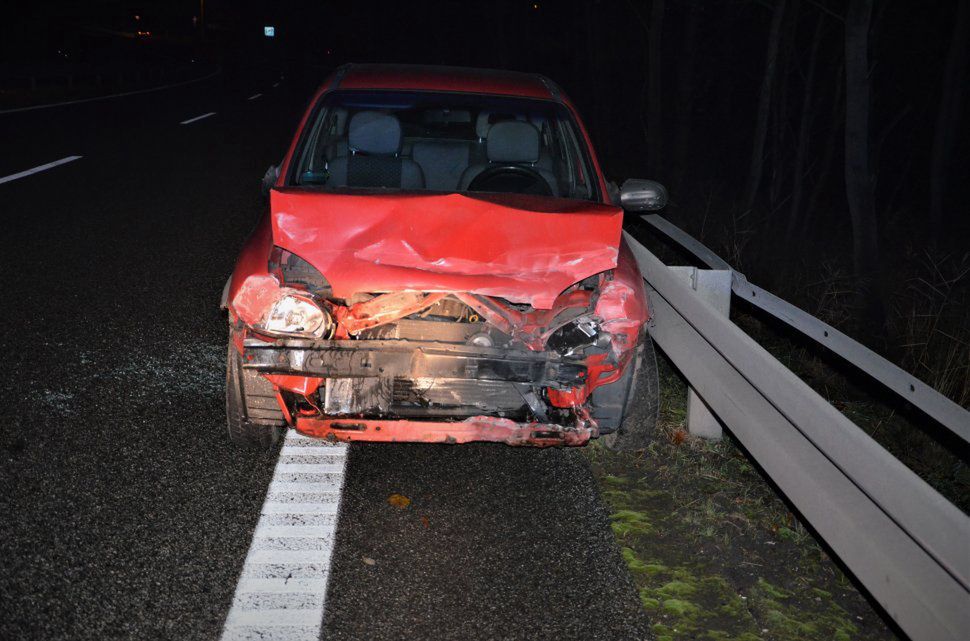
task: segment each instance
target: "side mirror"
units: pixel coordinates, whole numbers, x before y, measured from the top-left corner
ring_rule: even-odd
[[[271,165],[267,170],[262,179],[261,184],[261,192],[264,197],[268,197],[271,189],[276,182],[279,176],[279,167],[275,165]]]
[[[668,198],[667,192],[663,185],[655,181],[642,179],[628,179],[623,184],[620,191],[620,204],[623,209],[631,211],[654,211],[662,209],[666,206]]]

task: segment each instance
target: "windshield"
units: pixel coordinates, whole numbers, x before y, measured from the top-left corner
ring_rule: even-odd
[[[301,143],[291,184],[328,190],[375,189],[446,192],[492,192],[533,194],[595,201],[597,193],[584,146],[565,107],[557,102],[455,93],[364,91],[340,91],[327,94],[311,119],[307,134]]]

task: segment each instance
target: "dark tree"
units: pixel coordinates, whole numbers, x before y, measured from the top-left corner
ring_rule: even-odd
[[[815,99],[815,80],[820,44],[822,38],[826,17],[823,13],[819,13],[814,31],[806,75],[804,80],[802,101],[799,118],[799,126],[793,171],[793,183],[790,211],[786,235],[786,244],[790,246],[800,225],[805,180],[807,172],[806,162],[814,117]]]
[[[966,116],[963,110],[966,90],[966,73],[970,48],[970,0],[959,0],[944,73],[941,99],[935,128],[930,169],[930,215],[931,231],[934,241],[939,241],[942,234],[942,225],[948,181],[948,173],[951,167],[954,144],[961,125]]]
[[[773,88],[775,80],[778,52],[787,0],[777,0],[774,9],[768,38],[765,68],[760,90],[754,132],[747,186],[744,199],[744,211],[753,210],[761,183],[764,170],[765,150]]]
[[[664,0],[652,0],[649,30],[649,47],[647,109],[647,125],[650,147],[648,153],[648,170],[651,176],[659,176],[662,167],[663,147],[662,112],[662,88],[661,84],[662,64],[662,40],[665,5]]]
[[[870,110],[871,92],[869,50],[869,35],[872,13],[873,0],[850,0],[845,22],[846,113],[845,124],[845,184],[853,235],[853,256],[854,272],[859,282],[863,299],[863,311],[865,323],[876,332],[884,331],[885,320],[882,311],[884,302],[878,295],[876,278],[878,267],[878,230],[872,188],[872,172],[870,164]]]

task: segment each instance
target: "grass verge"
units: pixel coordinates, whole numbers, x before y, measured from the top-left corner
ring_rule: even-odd
[[[894,639],[895,635],[785,505],[729,436],[717,444],[693,438],[686,433],[686,386],[661,358],[661,418],[655,440],[643,451],[633,454],[611,452],[597,445],[586,449],[603,499],[611,514],[611,525],[659,641],[672,641],[677,639],[804,640]]]

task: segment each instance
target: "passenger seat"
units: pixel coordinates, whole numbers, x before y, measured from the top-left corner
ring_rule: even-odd
[[[396,116],[374,111],[361,111],[352,117],[349,124],[348,139],[349,155],[336,157],[329,164],[330,178],[327,186],[342,187],[424,189],[425,183],[421,167],[412,160],[401,156],[402,140],[402,128]]]

